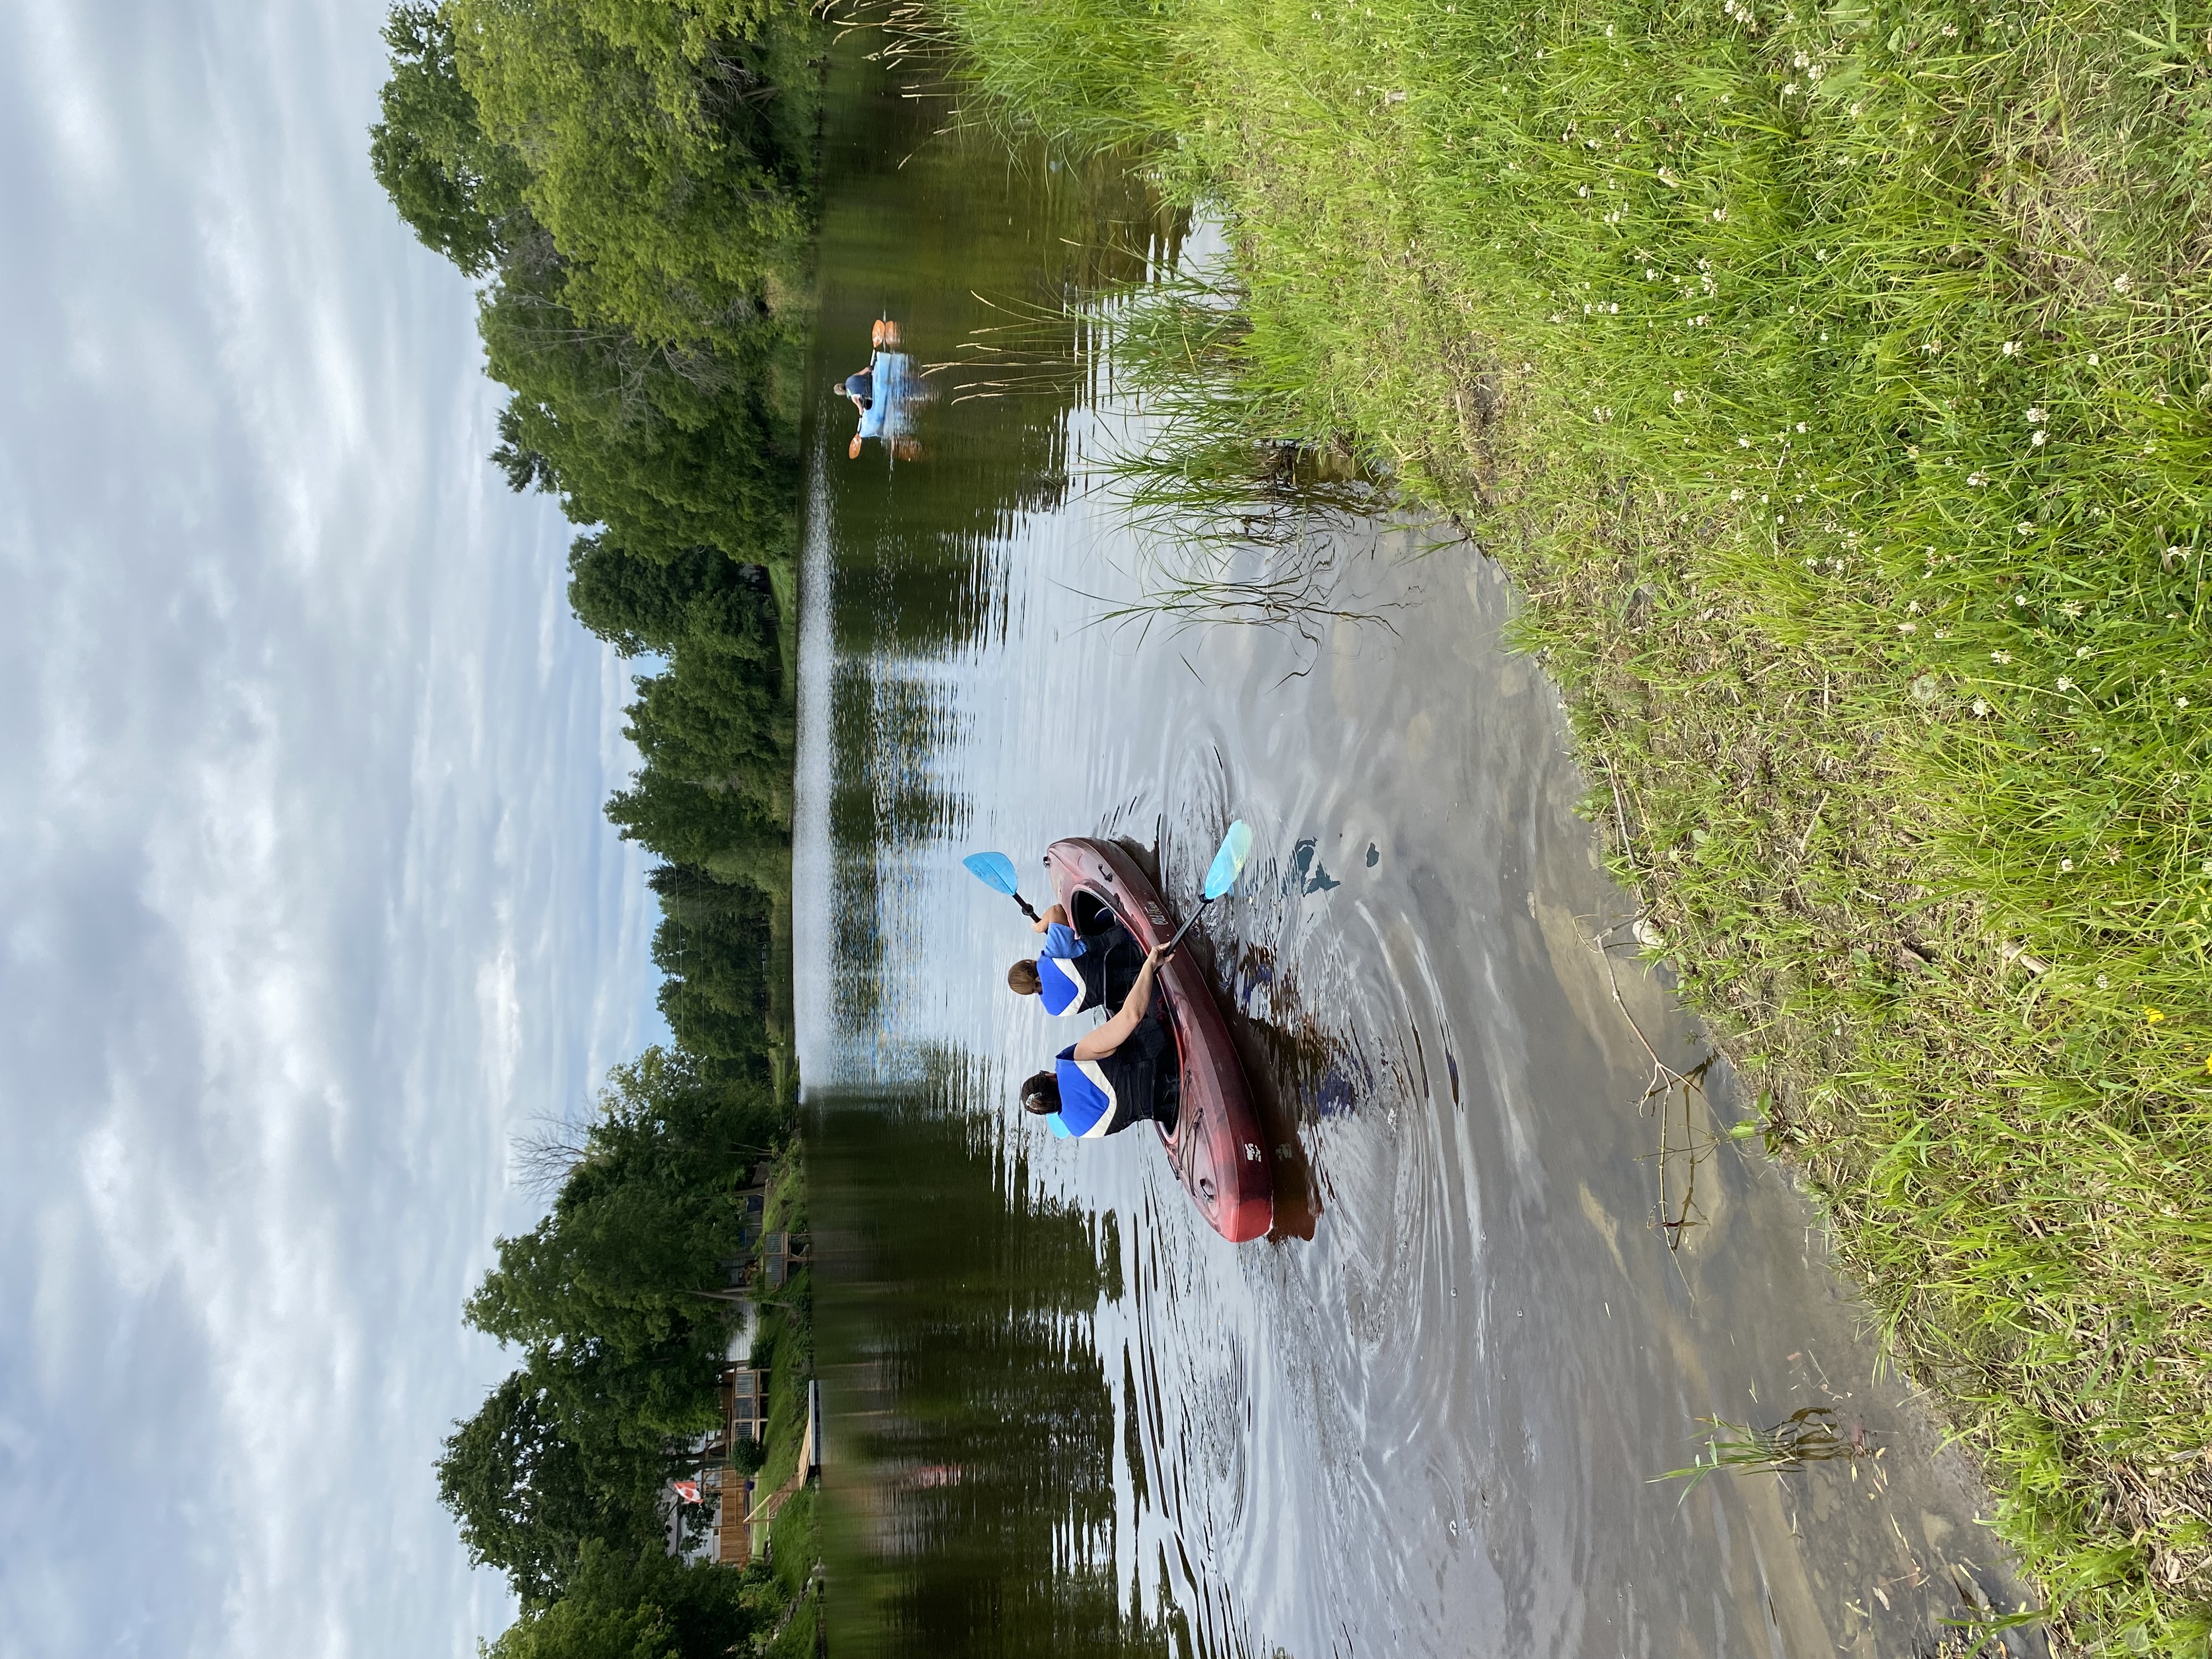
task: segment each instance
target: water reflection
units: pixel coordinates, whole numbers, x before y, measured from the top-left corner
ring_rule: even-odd
[[[817,1307],[817,1352],[843,1445],[831,1480],[831,1557],[842,1565],[830,1639],[837,1653],[1116,1656],[1169,1652],[1172,1616],[1124,1606],[1115,1571],[1115,1405],[1093,1338],[1097,1307],[1118,1298],[1119,1241],[1114,1220],[1036,1193],[1022,1147],[974,1112],[978,1069],[940,1055],[919,1085],[819,1100],[811,1172],[824,1279],[837,1287]]]
[[[1144,604],[1143,551],[1115,489],[1069,483],[1146,437],[1148,414],[1075,378],[1034,398],[939,399],[923,412],[927,460],[891,470],[843,460],[843,433],[820,434],[803,707],[800,884],[802,1065],[813,1086],[878,1089],[925,1051],[963,1051],[960,1135],[996,1186],[944,1185],[892,1131],[913,1115],[832,1114],[823,1155],[882,1166],[875,1202],[896,1206],[908,1169],[933,1234],[862,1276],[866,1305],[973,1294],[1058,1358],[1030,1379],[997,1334],[933,1361],[962,1382],[908,1425],[889,1371],[880,1429],[903,1522],[874,1530],[909,1589],[941,1549],[970,1572],[929,1641],[997,1643],[981,1585],[1044,1571],[1032,1536],[992,1530],[1000,1503],[1054,1539],[1046,1604],[1146,1613],[1112,1639],[1181,1639],[1206,1654],[1920,1653],[1948,1639],[1942,1620],[2019,1599],[1975,1513],[1978,1492],[1903,1387],[1878,1375],[1862,1310],[1829,1268],[1809,1207],[1783,1176],[1728,1136],[1747,1104],[1624,934],[1632,908],[1598,871],[1561,710],[1534,665],[1502,648],[1513,596],[1475,552],[1387,523],[1339,528],[1337,604],[1298,628],[1101,626],[1101,617]],[[1013,908],[959,869],[961,852],[1000,847],[1024,868],[1060,835],[1121,836],[1156,851],[1164,892],[1184,908],[1232,814],[1261,832],[1244,883],[1200,928],[1293,1190],[1270,1243],[1231,1249],[1207,1230],[1145,1136],[1056,1144],[1015,1121],[1001,1089],[1066,1039],[1001,980],[1027,937]],[[866,224],[833,216],[824,326],[852,331],[888,307],[927,362],[987,313],[976,291],[1043,295],[1081,264],[1058,238],[1102,246],[1136,188],[1057,195],[1036,174],[932,149],[889,100],[882,145],[843,134]],[[1766,1425],[1818,1407],[1883,1453],[1683,1490],[1651,1478],[1689,1461],[1702,1417]],[[1090,1239],[1092,1279],[1044,1270],[1033,1306],[1018,1252],[977,1278],[963,1243],[997,1238],[1004,1210]],[[969,1487],[967,1455],[1017,1419],[1068,1437],[1030,1467],[1068,1485]]]

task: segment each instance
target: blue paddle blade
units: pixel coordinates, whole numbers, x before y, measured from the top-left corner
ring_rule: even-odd
[[[1012,860],[1000,852],[987,851],[969,854],[963,861],[966,868],[981,881],[998,892],[1010,896],[1017,895],[1018,887],[1018,875]]]
[[[1234,886],[1251,848],[1253,833],[1248,823],[1241,820],[1232,823],[1207,872],[1203,889],[1203,898],[1209,902],[1225,896]]]

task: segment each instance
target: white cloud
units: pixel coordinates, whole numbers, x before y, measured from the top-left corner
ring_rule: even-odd
[[[381,2],[241,7],[216,0],[0,9],[0,293],[16,337],[0,406],[0,1654],[465,1654],[505,1616],[498,1586],[466,1569],[428,1468],[448,1419],[471,1409],[502,1362],[457,1316],[495,1231],[525,1224],[530,1200],[505,1184],[506,1143],[532,1116],[580,1102],[605,1066],[643,1041],[648,915],[636,852],[617,843],[598,808],[634,760],[618,736],[627,675],[564,615],[565,526],[542,498],[513,498],[481,459],[495,441],[464,284],[410,240],[368,177],[364,138],[381,69]]]

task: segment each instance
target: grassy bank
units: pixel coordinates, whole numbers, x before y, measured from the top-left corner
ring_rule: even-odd
[[[1188,0],[1171,9],[1097,0],[954,0],[947,13],[986,88],[1076,145],[1137,142],[1231,224],[1240,321],[1209,343],[1227,366],[1221,411],[1255,437],[1350,441],[1415,497],[1457,514],[1522,585],[1521,635],[1565,687],[1620,878],[1641,896],[1690,996],[1771,1091],[1768,1133],[1816,1182],[1897,1348],[1985,1458],[2001,1528],[2047,1591],[2059,1635],[2082,1646],[2202,1654],[2212,1607],[2211,1160],[2212,787],[2206,780],[2205,489],[2212,479],[2203,276],[2212,129],[2211,15],[2109,6],[1508,4],[1481,0]]]

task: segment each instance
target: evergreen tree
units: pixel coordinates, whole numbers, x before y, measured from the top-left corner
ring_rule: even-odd
[[[714,546],[690,546],[662,561],[635,556],[604,532],[578,538],[570,550],[568,598],[579,622],[626,657],[651,653],[671,656],[688,635],[744,631],[754,620],[765,623],[771,600],[766,568],[758,563],[740,563]]]

